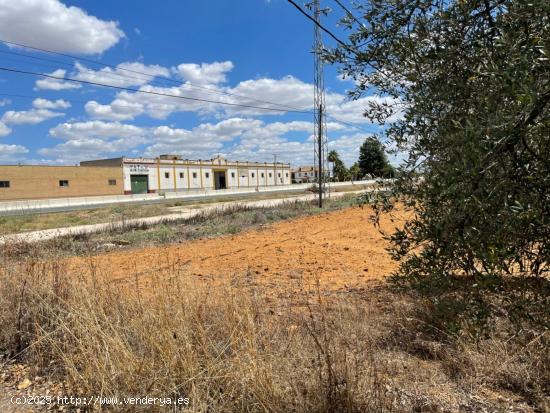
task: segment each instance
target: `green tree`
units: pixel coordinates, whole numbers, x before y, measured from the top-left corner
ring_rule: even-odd
[[[501,275],[513,273],[542,276],[550,271],[550,59],[550,3],[546,0],[453,0],[442,2],[427,0],[372,0],[359,3],[351,16],[348,12],[342,21],[350,33],[348,41],[327,53],[327,60],[340,63],[343,76],[352,78],[357,84],[353,97],[376,93],[381,99],[372,100],[364,115],[385,125],[385,138],[407,152],[408,157],[394,185],[394,195],[415,209],[414,217],[392,237],[394,255],[402,260],[401,273],[417,277],[458,273],[478,277],[490,274]],[[391,204],[384,200],[383,208],[391,208]]]
[[[382,177],[386,178],[395,176],[395,170],[389,163],[383,147],[379,140],[374,137],[367,137],[360,148],[360,151],[358,164],[361,172],[361,176],[369,175],[373,177]]]
[[[333,164],[333,169],[334,179],[339,182],[343,182],[344,181],[349,180],[349,172],[340,158],[336,150],[331,150],[328,155],[328,161]]]
[[[361,170],[357,162],[353,164],[349,171],[350,175],[350,179],[353,181],[358,180],[361,178]]]

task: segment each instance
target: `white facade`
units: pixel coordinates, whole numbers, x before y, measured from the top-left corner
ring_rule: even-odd
[[[251,188],[291,184],[290,164],[228,161],[220,157],[209,160],[197,160],[167,159],[162,157],[157,159],[137,158],[122,158],[124,189],[125,194],[138,193],[158,193],[178,191],[188,191],[208,189]]]
[[[315,182],[318,178],[317,169],[309,166],[301,167],[291,170],[292,183],[302,183]]]

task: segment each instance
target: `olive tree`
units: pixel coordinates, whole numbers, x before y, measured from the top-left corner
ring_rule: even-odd
[[[327,53],[326,59],[339,64],[343,76],[352,78],[357,85],[351,96],[356,98],[373,93],[380,95],[366,109],[364,115],[385,125],[385,138],[407,156],[393,188],[393,197],[378,204],[384,209],[390,209],[396,199],[415,211],[404,227],[391,235],[393,256],[402,261],[400,273],[412,276],[463,274],[475,276],[513,274],[541,276],[549,271],[550,247],[550,3],[546,0],[371,0],[357,2],[352,14],[347,12],[342,22],[349,33],[347,41]]]

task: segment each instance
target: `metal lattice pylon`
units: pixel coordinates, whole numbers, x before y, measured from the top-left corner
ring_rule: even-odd
[[[320,26],[316,24],[314,26],[314,129],[314,170],[317,169],[318,178],[317,183],[319,191],[319,206],[322,207],[323,199],[327,197],[329,188],[327,184],[329,179],[328,159],[326,116],[324,76],[323,63],[322,58],[323,44]],[[320,0],[314,0],[312,3],[315,20],[319,23],[323,11],[320,6]]]

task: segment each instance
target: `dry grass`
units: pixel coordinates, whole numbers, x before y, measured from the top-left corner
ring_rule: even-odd
[[[475,340],[434,330],[432,307],[416,294],[393,292],[385,286],[362,291],[330,293],[320,290],[315,280],[297,280],[302,287],[300,294],[276,299],[265,296],[254,274],[245,274],[216,289],[201,286],[174,264],[168,276],[155,279],[154,288],[143,292],[137,275],[134,282],[124,286],[108,283],[109,276],[92,271],[88,278],[67,271],[54,257],[43,259],[10,264],[0,276],[0,348],[10,359],[24,360],[38,371],[67,382],[67,395],[189,397],[189,412],[401,412],[548,411],[548,355],[545,349],[545,330],[514,333],[505,319],[497,319],[502,325],[492,333]],[[112,411],[166,411],[164,407],[113,406]]]
[[[10,243],[0,248],[0,260],[11,261],[17,261],[29,259],[38,259],[42,256],[49,257],[52,253],[62,256],[87,255],[100,253],[114,246],[118,249],[152,246],[185,242],[203,238],[210,238],[225,235],[237,234],[242,231],[285,220],[339,210],[356,204],[356,195],[346,195],[341,197],[328,200],[322,210],[318,208],[315,201],[301,201],[289,202],[273,208],[250,207],[245,205],[235,205],[221,211],[211,210],[189,218],[149,225],[145,224],[126,224],[121,227],[114,226],[108,230],[90,234],[72,235],[56,238],[38,243],[31,244],[23,242],[17,243]]]
[[[255,200],[274,199],[283,197],[300,196],[309,192],[307,191],[294,191],[286,192],[282,191],[274,193],[260,193],[252,195],[229,195],[201,200],[172,200],[160,203],[135,205],[127,204],[112,205],[90,209],[85,209],[67,212],[43,213],[37,213],[25,215],[0,216],[0,235],[55,228],[102,223],[107,223],[131,219],[155,216],[172,213],[169,208],[176,206],[187,206],[211,204],[218,202],[228,202],[242,200]],[[340,187],[338,191],[343,192],[357,190],[358,186]]]

